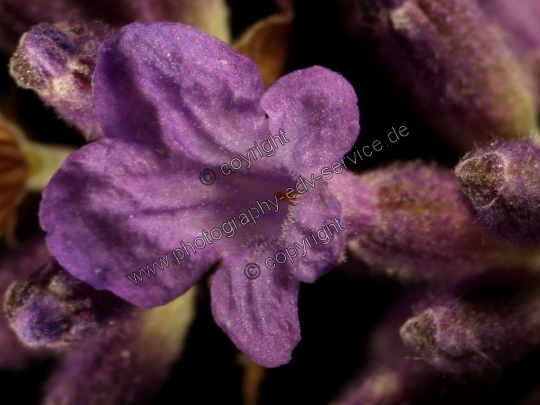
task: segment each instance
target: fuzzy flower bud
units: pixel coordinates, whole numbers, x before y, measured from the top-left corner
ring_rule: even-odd
[[[463,280],[449,290],[437,293],[414,309],[416,316],[408,320],[402,327],[400,332],[405,344],[416,352],[434,367],[441,371],[454,373],[479,372],[501,367],[517,360],[540,341],[540,276],[534,272],[521,269],[509,269],[492,271]]]
[[[69,21],[53,24],[40,24],[24,35],[17,49],[10,62],[10,72],[20,86],[35,90],[46,103],[54,107],[60,116],[80,130],[89,141],[103,137],[103,133],[99,125],[92,95],[92,76],[94,72],[97,60],[97,51],[102,42],[113,34],[112,30],[101,24],[78,21]]]
[[[523,68],[510,50],[498,29],[492,24],[474,1],[466,0],[413,0],[369,1],[347,0],[345,13],[350,31],[374,54],[378,61],[391,74],[418,114],[431,120],[432,127],[458,148],[465,151],[470,149],[476,144],[488,143],[494,136],[507,139],[523,136],[536,127],[535,107],[532,80],[528,80]]]
[[[65,359],[53,373],[45,393],[43,405],[73,404],[82,405],[140,405],[147,404],[152,395],[156,393],[169,374],[172,365],[182,353],[185,339],[194,315],[194,302],[195,292],[193,288],[169,304],[150,310],[136,309],[134,318],[116,328],[112,335],[87,340],[66,355]]]
[[[105,334],[118,323],[129,317],[133,307],[110,292],[95,290],[87,284],[73,277],[58,264],[54,259],[50,259],[46,264],[27,280],[13,284],[6,293],[6,314],[11,326],[15,331],[22,342],[31,347],[42,347],[60,349],[83,340],[88,336],[98,334]]]
[[[359,176],[337,176],[330,181],[330,190],[337,195],[343,208],[349,249],[352,255],[377,270],[381,270],[404,279],[417,279],[443,281],[459,278],[465,275],[480,272],[496,264],[509,261],[508,249],[486,238],[466,208],[459,200],[460,195],[459,188],[451,172],[443,169],[415,162],[406,164],[397,164],[369,172]]]
[[[75,18],[88,22],[95,21],[102,21],[109,26],[119,28],[137,20],[144,23],[159,21],[177,21],[194,26],[227,42],[230,38],[230,30],[228,24],[229,11],[225,0],[124,0],[120,1],[100,0],[0,0],[0,51],[12,52],[22,34],[26,32],[39,23],[53,23]]]
[[[520,0],[518,3],[514,0],[477,0],[480,6],[491,20],[498,24],[501,29],[505,32],[507,40],[510,45],[516,52],[526,67],[533,73],[533,77],[536,79],[536,90],[537,100],[540,101],[540,59],[540,27],[538,23],[538,17],[540,14],[540,2],[537,0]]]
[[[32,271],[39,267],[49,255],[43,238],[32,238],[24,242],[16,249],[4,257],[0,261],[0,293],[3,298],[6,291],[12,283],[26,279]],[[0,369],[4,370],[9,369],[15,370],[21,369],[26,366],[33,360],[44,356],[48,354],[46,350],[33,350],[23,345],[10,327],[8,320],[6,317],[4,305],[0,309]]]
[[[525,245],[540,245],[540,149],[530,141],[525,141],[498,142],[467,155],[455,169],[455,173],[462,190],[466,197],[467,202],[477,221],[485,230],[496,237],[509,242]]]
[[[467,385],[454,376],[439,372],[424,361],[418,361],[410,351],[404,346],[399,334],[399,328],[411,315],[411,304],[417,301],[420,290],[406,295],[396,303],[389,313],[376,328],[369,339],[369,353],[371,358],[369,364],[364,373],[350,382],[342,394],[330,405],[400,405],[406,404],[425,405],[443,405],[466,404],[475,405],[482,402],[492,384],[493,379],[497,377],[497,372],[479,376],[467,376]]]
[[[426,405],[452,405],[458,404],[477,405],[480,399],[486,396],[486,386],[489,387],[489,381],[467,378],[467,385],[447,375],[437,372],[424,363],[413,359],[400,359],[393,362],[376,367],[357,381],[354,381],[338,400],[333,401],[330,405],[401,405],[405,404]]]

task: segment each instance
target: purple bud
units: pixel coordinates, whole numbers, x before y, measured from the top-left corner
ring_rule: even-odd
[[[67,354],[64,360],[54,372],[46,390],[44,405],[72,404],[83,405],[130,405],[147,404],[149,399],[167,378],[172,365],[177,360],[183,349],[184,341],[192,321],[194,313],[193,303],[195,292],[192,288],[185,294],[169,304],[150,310],[136,309],[134,317],[121,325],[109,336],[100,336],[96,339],[87,340]]]
[[[365,372],[351,382],[338,400],[331,403],[333,405],[398,405],[406,404],[425,405],[433,405],[478,404],[488,391],[497,373],[480,376],[467,376],[467,384],[464,384],[452,375],[437,372],[424,361],[418,359],[404,347],[399,335],[399,327],[412,313],[411,305],[413,301],[417,301],[419,291],[406,295],[396,303],[390,312],[377,327],[371,337],[369,351],[371,360]]]
[[[532,141],[525,141],[498,142],[467,155],[455,169],[455,174],[462,191],[465,195],[467,204],[475,216],[477,222],[486,231],[496,237],[509,242],[524,245],[540,245],[540,149],[534,145]]]
[[[405,344],[438,370],[451,373],[480,372],[495,368],[499,368],[517,360],[536,345],[540,340],[540,276],[534,272],[522,269],[508,269],[491,271],[465,279],[449,289],[434,294],[415,309],[416,316],[408,320],[401,328],[401,335]]]
[[[3,298],[5,292],[13,282],[23,280],[34,270],[40,266],[49,255],[43,238],[35,238],[24,242],[0,262],[0,294]],[[10,327],[4,311],[4,305],[1,306],[0,313],[0,369],[20,369],[24,367],[33,360],[47,355],[46,351],[42,350],[33,350],[23,345]]]
[[[414,162],[406,164],[396,164],[357,176],[339,177],[330,181],[330,189],[338,198],[343,208],[349,248],[352,255],[374,268],[405,279],[421,279],[444,281],[458,278],[468,274],[480,272],[498,263],[507,263],[507,250],[485,237],[467,209],[460,201],[460,192],[456,180],[449,170]]]
[[[533,72],[533,76],[536,78],[537,100],[540,100],[540,80],[538,80],[540,71],[540,27],[538,23],[538,17],[540,14],[540,2],[537,0],[478,0],[478,3],[489,18],[497,24],[507,34],[506,37],[509,44],[517,53],[524,64]]]
[[[119,28],[135,21],[146,23],[160,21],[175,21],[195,26],[200,29],[225,41],[229,39],[228,20],[228,9],[224,0],[124,0],[120,1],[102,0],[0,0],[0,50],[12,52],[22,34],[26,32],[39,23],[52,23],[64,21],[70,18],[78,18],[87,22],[102,21],[112,27]]]
[[[374,367],[357,380],[352,382],[338,400],[331,402],[331,405],[402,405],[406,404],[423,405],[453,405],[457,404],[464,405],[468,404],[473,405],[479,404],[491,385],[491,376],[481,377],[476,376],[467,378],[467,383],[437,372],[423,362],[411,358],[395,360],[392,362]]]
[[[31,347],[42,347],[60,349],[81,341],[90,336],[97,334],[103,335],[115,328],[117,323],[124,322],[132,313],[132,306],[108,291],[97,291],[87,284],[73,277],[51,258],[45,265],[26,281],[13,284],[6,293],[6,314],[10,323],[22,342]]]
[[[102,42],[113,34],[112,30],[101,24],[73,20],[54,24],[40,24],[24,35],[17,49],[10,62],[10,68],[11,74],[20,86],[35,90],[46,103],[54,107],[60,116],[80,130],[89,141],[104,137],[98,122],[92,94],[92,77],[96,66],[98,49]]]
[[[423,119],[428,118],[433,128],[461,150],[470,150],[474,145],[488,143],[494,136],[506,139],[512,139],[525,136],[536,127],[535,101],[532,92],[532,84],[497,28],[492,24],[474,1],[466,0],[376,0],[370,1],[346,0],[344,14],[350,30],[394,79],[415,110]]]

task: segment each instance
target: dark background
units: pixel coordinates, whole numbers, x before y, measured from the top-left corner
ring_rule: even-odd
[[[398,295],[400,288],[388,280],[373,277],[359,266],[357,275],[337,269],[311,285],[303,284],[300,291],[299,312],[303,339],[293,354],[293,360],[287,365],[268,371],[261,388],[261,404],[297,404],[326,405],[361,368],[366,356],[365,344],[370,331]],[[398,97],[386,77],[380,75],[380,70],[349,36],[343,31],[337,2],[326,0],[297,1],[288,72],[314,65],[320,65],[341,73],[352,83],[358,93],[361,116],[361,134],[356,146],[370,145],[375,139],[384,140],[393,127],[408,126],[410,136],[372,155],[354,169],[362,171],[396,160],[422,159],[426,161],[437,161],[451,168],[460,157],[412,118],[406,102]],[[188,337],[183,358],[176,364],[169,380],[151,404],[207,404],[216,403],[241,404],[243,370],[238,361],[238,352],[224,333],[216,325],[211,316],[209,296],[206,279],[200,286],[197,302],[197,315]],[[16,88],[6,72],[8,59],[4,57],[1,61],[0,90],[12,103],[13,111],[28,133],[44,142],[84,145],[83,139],[56,117],[50,109],[45,108],[33,92]],[[38,404],[44,380],[53,364],[48,360],[20,373],[0,373],[0,403]],[[529,358],[507,370],[500,386],[489,402],[493,405],[511,404],[513,399],[523,395],[537,380],[540,369],[535,359]],[[256,20],[278,11],[272,0],[230,0],[233,34],[235,39]],[[36,215],[40,195],[32,195],[21,206],[21,228],[19,236],[38,227]]]

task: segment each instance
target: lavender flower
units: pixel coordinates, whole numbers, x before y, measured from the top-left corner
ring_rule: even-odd
[[[212,304],[214,317],[239,348],[264,366],[276,366],[287,362],[300,337],[296,307],[299,281],[312,281],[332,268],[340,260],[344,247],[343,234],[337,235],[331,243],[321,244],[302,259],[287,263],[272,271],[263,271],[258,279],[250,280],[244,276],[244,268],[250,261],[264,266],[264,259],[309,235],[309,231],[323,226],[324,222],[342,218],[340,204],[323,181],[298,198],[281,203],[277,196],[296,183],[300,174],[309,179],[324,166],[340,158],[352,145],[359,131],[357,100],[351,86],[340,76],[326,69],[317,67],[295,72],[282,78],[264,94],[260,73],[253,62],[235,53],[225,44],[192,28],[178,24],[157,23],[147,25],[131,24],[101,46],[93,83],[94,100],[105,139],[86,146],[72,154],[53,178],[44,192],[40,212],[41,224],[47,232],[47,243],[52,253],[71,274],[98,289],[106,289],[139,306],[150,307],[164,304],[185,292],[213,266],[219,267],[212,284]],[[255,142],[268,142],[269,133],[286,138],[272,156],[254,162],[251,168],[218,178],[212,186],[201,184],[200,173],[210,168],[219,173],[223,163],[243,155],[246,161]],[[164,270],[136,285],[125,277],[158,257]],[[242,222],[233,224],[235,234],[217,241],[204,238],[200,231],[235,219]],[[257,220],[239,219],[238,214],[266,200],[277,203],[276,210],[264,209]],[[197,248],[186,250],[173,268],[172,261],[182,243],[192,242],[199,237]]]
[[[465,156],[455,170],[456,176],[469,206],[477,221],[487,232],[503,240],[521,245],[540,245],[540,149],[531,141],[496,142],[487,147],[478,150]]]
[[[406,345],[415,351],[438,370],[451,373],[480,372],[504,366],[517,360],[540,341],[540,298],[540,278],[536,272],[523,269],[507,269],[488,272],[466,279],[444,291],[435,293],[429,298],[417,306],[414,317],[408,320],[401,329],[401,335]]]
[[[345,228],[353,231],[347,235],[348,247],[352,255],[366,263],[373,269],[386,272],[406,280],[450,281],[485,270],[493,265],[512,262],[515,256],[510,249],[487,238],[473,220],[472,216],[461,202],[459,188],[451,172],[433,165],[425,165],[419,162],[392,165],[356,176],[339,175],[330,181],[330,191],[337,196],[344,210]]]
[[[458,148],[466,152],[476,144],[488,143],[494,136],[506,139],[525,137],[536,125],[535,106],[531,83],[521,65],[510,50],[498,29],[492,24],[473,0],[393,0],[389,1],[379,0],[369,1],[349,0],[344,2],[344,13],[349,29],[391,75],[419,115]]]

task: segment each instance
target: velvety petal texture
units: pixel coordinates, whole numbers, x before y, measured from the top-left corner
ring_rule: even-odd
[[[498,238],[512,243],[524,245],[540,245],[540,147],[533,141],[526,140],[522,141],[497,142],[466,155],[455,169],[456,176],[466,201],[478,224],[489,233]]]
[[[59,115],[69,123],[78,128],[88,141],[103,138],[103,133],[99,125],[92,95],[92,78],[97,60],[97,51],[103,41],[114,34],[113,30],[102,24],[85,22],[81,20],[72,20],[53,24],[39,24],[23,36],[16,51],[10,61],[10,71],[19,86],[35,90],[45,102],[55,108]]]
[[[269,367],[274,367],[288,363],[291,359],[291,353],[300,340],[300,329],[297,310],[299,286],[300,282],[292,277],[286,268],[276,268],[272,270],[262,267],[260,276],[253,280],[247,277],[242,270],[228,265],[232,259],[219,269],[212,282],[212,310],[217,323],[230,337],[236,344],[238,348],[259,363]],[[250,257],[240,263],[250,263]],[[235,258],[241,260],[241,254]],[[269,251],[267,256],[274,253]]]
[[[287,362],[300,337],[296,308],[299,281],[312,282],[340,261],[344,248],[341,206],[318,171],[345,153],[353,144],[359,132],[357,100],[351,86],[340,75],[318,66],[284,76],[264,95],[261,76],[254,62],[232,51],[225,43],[180,23],[131,24],[101,46],[93,81],[94,101],[106,139],[90,144],[71,154],[44,191],[40,212],[41,225],[47,232],[47,244],[63,268],[96,288],[109,290],[133,304],[144,307],[163,305],[186,291],[214,266],[219,268],[212,285],[213,312],[219,325],[229,334],[237,346],[262,365],[275,366]],[[310,162],[297,157],[310,147]],[[251,276],[256,263],[260,278]]]
[[[486,144],[495,137],[506,139],[525,138],[530,130],[536,128],[536,110],[532,82],[499,30],[485,15],[475,1],[465,0],[346,0],[342,2],[344,18],[352,35],[373,55],[377,63],[400,88],[407,101],[422,120],[428,120],[435,132],[443,136],[457,148],[466,152],[478,144]]]
[[[317,173],[323,166],[327,166],[340,158],[352,147],[350,134],[359,132],[359,119],[358,110],[356,106],[357,98],[353,88],[336,73],[320,67],[314,67],[310,69],[296,71],[282,78],[266,92],[261,102],[261,106],[269,116],[269,126],[272,133],[277,133],[281,128],[286,133],[295,135],[294,144],[287,148],[280,157],[288,162],[288,169],[294,173],[309,176],[313,173]],[[317,95],[315,98],[313,88],[317,88]]]

